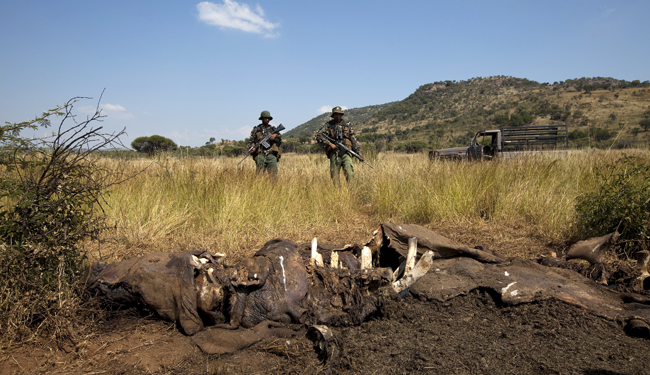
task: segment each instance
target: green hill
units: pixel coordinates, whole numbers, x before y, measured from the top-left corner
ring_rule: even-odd
[[[515,126],[554,124],[568,124],[573,146],[599,146],[616,147],[647,146],[649,140],[648,133],[650,126],[650,82],[628,81],[602,77],[570,79],[552,84],[505,76],[480,77],[462,81],[448,81],[425,84],[402,101],[346,110],[346,120],[354,123],[360,141],[364,143],[364,148],[373,148],[377,151],[392,150],[407,152],[466,144],[476,131],[508,125]],[[287,132],[285,138],[304,144],[314,131],[330,117],[327,112]]]

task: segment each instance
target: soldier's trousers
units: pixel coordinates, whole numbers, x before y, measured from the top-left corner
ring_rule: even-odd
[[[278,161],[277,157],[273,154],[264,155],[266,154],[261,153],[255,157],[256,168],[257,172],[268,172],[275,178],[277,177],[278,169],[277,165]]]
[[[354,180],[354,171],[352,162],[352,158],[347,152],[343,156],[339,156],[338,152],[332,152],[330,155],[330,171],[331,177],[335,184],[340,184],[340,170],[343,169],[347,182],[350,183]]]

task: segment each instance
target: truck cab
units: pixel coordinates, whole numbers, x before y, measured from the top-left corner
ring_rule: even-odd
[[[446,159],[459,160],[468,159],[473,160],[490,159],[499,155],[502,150],[502,139],[500,130],[487,130],[477,132],[471,141],[469,146],[465,146],[443,149],[432,151],[429,154],[430,159]]]
[[[500,130],[487,130],[478,132],[476,134],[470,143],[467,153],[467,157],[473,160],[490,159],[499,155],[502,150],[502,138]]]

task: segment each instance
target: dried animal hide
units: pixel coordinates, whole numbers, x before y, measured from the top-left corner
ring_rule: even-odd
[[[203,329],[203,323],[198,313],[197,300],[197,293],[195,289],[194,270],[198,264],[192,259],[197,257],[190,253],[175,254],[171,253],[152,253],[144,256],[106,265],[101,263],[93,265],[88,275],[87,284],[90,290],[101,296],[109,303],[115,305],[124,305],[141,304],[154,311],[162,318],[177,322],[186,334],[191,335]]]
[[[405,224],[383,223],[373,239],[370,243],[376,244],[373,253],[379,253],[380,264],[383,265],[390,261],[390,250],[398,254],[402,257],[406,257],[408,252],[408,240],[413,237],[417,238],[417,251],[419,257],[428,251],[434,252],[434,259],[443,258],[468,257],[476,259],[482,262],[491,263],[499,263],[503,261],[502,257],[488,250],[467,247],[459,244],[424,227],[413,224]],[[381,235],[381,240],[376,239]]]

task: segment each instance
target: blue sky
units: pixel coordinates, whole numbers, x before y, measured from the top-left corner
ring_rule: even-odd
[[[125,127],[128,135],[122,139],[127,146],[136,137],[160,134],[182,145],[200,146],[211,138],[241,140],[249,135],[262,110],[270,110],[276,124],[283,123],[288,130],[338,105],[351,108],[402,100],[426,82],[504,75],[551,83],[573,78],[600,76],[642,81],[650,79],[650,1],[581,0],[513,1],[379,1],[280,1],[216,0],[203,2],[183,0],[131,1],[113,0],[1,0],[0,5],[0,122],[23,122],[76,96],[93,97],[75,106],[81,116],[96,106],[102,90],[103,126],[112,131]]]

